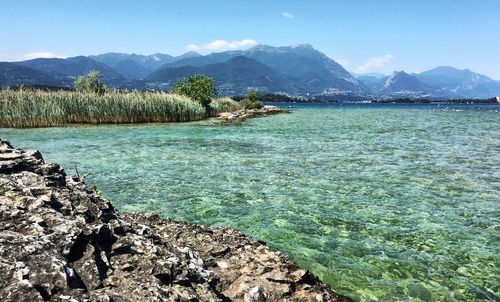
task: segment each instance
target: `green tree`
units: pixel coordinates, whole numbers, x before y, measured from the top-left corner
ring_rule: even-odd
[[[261,94],[255,91],[248,91],[246,95],[246,99],[247,99],[253,102],[256,101],[262,101],[262,97],[263,98]]]
[[[101,81],[102,75],[99,71],[93,71],[89,72],[87,76],[80,76],[74,81],[74,86],[76,90],[82,92],[93,93],[104,94],[107,88],[105,84]]]
[[[263,96],[259,93],[255,91],[248,91],[245,98],[244,99],[240,101],[240,105],[245,109],[261,109],[263,106],[263,101],[262,103]]]
[[[200,102],[203,106],[208,107],[211,101],[211,96],[219,94],[217,90],[214,86],[213,78],[203,75],[191,75],[177,82],[175,86],[173,87],[172,92],[177,94],[184,95],[189,97],[193,100]]]

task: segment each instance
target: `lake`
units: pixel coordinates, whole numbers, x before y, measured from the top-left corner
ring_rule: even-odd
[[[361,301],[441,301],[500,300],[500,105],[298,105],[291,113],[249,120],[237,125],[219,126],[207,121],[179,124],[155,124],[104,126],[80,126],[32,129],[0,129],[0,138],[9,140],[17,147],[40,150],[47,161],[61,163],[69,174],[74,174],[76,164],[81,176],[89,172],[87,183],[94,185],[122,211],[156,211],[169,218],[238,229],[288,255],[300,265],[311,270],[340,293]]]

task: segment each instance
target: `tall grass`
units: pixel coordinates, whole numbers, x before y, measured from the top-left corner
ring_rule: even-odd
[[[68,123],[96,124],[105,123],[136,123],[159,122],[184,122],[204,119],[207,115],[207,111],[200,103],[193,101],[187,97],[160,92],[130,92],[126,93],[112,92],[102,95],[78,92],[62,91],[50,92],[35,90],[22,89],[17,91],[11,90],[0,90],[0,127],[35,127],[58,126]]]
[[[239,103],[228,97],[221,97],[223,98],[214,99],[209,105],[210,116],[216,116],[221,113],[224,112],[228,112],[237,110],[242,109],[241,105]]]

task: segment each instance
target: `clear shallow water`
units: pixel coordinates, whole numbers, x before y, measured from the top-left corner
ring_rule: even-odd
[[[81,174],[92,172],[87,182],[95,185],[123,211],[157,211],[170,218],[239,229],[289,255],[301,265],[312,270],[335,289],[360,301],[449,301],[500,300],[500,106],[393,106],[389,105],[329,106],[322,105],[298,108],[291,114],[249,120],[240,125],[214,126],[207,121],[184,124],[162,124],[32,129],[0,129],[0,137],[24,148],[41,150],[46,160],[61,163],[71,175],[76,163]]]

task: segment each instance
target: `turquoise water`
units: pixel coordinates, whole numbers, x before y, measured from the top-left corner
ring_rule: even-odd
[[[312,270],[339,292],[360,301],[449,301],[500,300],[500,106],[461,106],[319,105],[296,108],[293,113],[249,120],[239,125],[215,126],[209,121],[181,124],[159,124],[28,129],[0,129],[0,137],[24,148],[41,150],[47,160],[61,163],[71,175],[76,164],[81,174],[92,173],[87,179],[124,211],[157,211],[170,218],[239,229],[289,255],[301,265]]]

